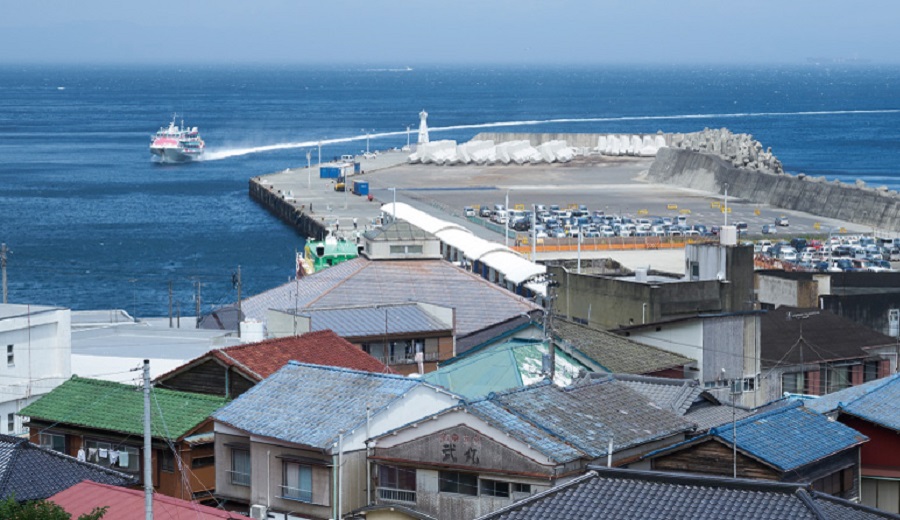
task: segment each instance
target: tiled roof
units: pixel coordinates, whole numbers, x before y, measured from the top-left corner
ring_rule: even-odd
[[[655,347],[642,344],[621,336],[608,332],[591,328],[575,323],[557,319],[554,323],[554,333],[557,340],[579,350],[610,372],[617,373],[646,374],[686,365],[696,361]]]
[[[541,308],[534,303],[443,260],[407,260],[373,261],[358,257],[243,300],[242,311],[246,317],[265,321],[267,309],[283,309],[330,308],[395,304],[423,303],[456,308],[456,334],[463,336]]]
[[[333,367],[307,364],[292,361],[214,414],[214,419],[250,433],[322,449],[330,448],[341,429],[348,432],[365,424],[368,405],[373,415],[424,382],[415,379],[394,375],[357,371]]]
[[[666,378],[625,374],[613,374],[614,378],[647,397],[650,401],[663,408],[683,416],[694,403],[699,399],[703,391],[696,380]]]
[[[601,379],[583,379],[566,388],[560,388],[546,381],[518,390],[502,393],[489,397],[491,401],[509,411],[523,420],[535,425],[585,453],[592,459],[607,455],[609,438],[613,440],[613,450],[618,451],[691,430],[694,425],[652,403],[644,396],[611,378]]]
[[[134,435],[143,435],[143,393],[141,387],[74,376],[72,378],[20,411],[19,415],[54,423],[80,426]],[[209,417],[217,409],[227,403],[227,399],[208,395],[153,388],[151,394],[151,424],[153,437],[178,439]]]
[[[458,360],[442,366],[437,370],[424,375],[421,379],[445,388],[452,392],[470,399],[482,398],[493,392],[501,392],[539,382],[545,378],[542,369],[542,358],[549,351],[543,342],[524,340],[512,340],[505,343],[487,348],[476,353],[458,356]],[[556,362],[555,383],[561,386],[567,386],[573,382],[583,368],[581,364],[556,347]]]
[[[804,402],[805,406],[821,413],[829,413],[837,410],[852,415],[893,430],[900,431],[900,373],[889,376],[813,399]]]
[[[507,432],[513,437],[527,444],[556,462],[563,463],[583,458],[591,460],[591,456],[560,439],[550,434],[545,430],[521,417],[491,400],[482,400],[470,404],[467,408],[469,412],[501,430]]]
[[[583,476],[481,517],[477,520],[657,520],[686,519],[721,520],[871,520],[896,519],[900,517],[810,490],[802,485],[631,470],[601,468],[591,466],[592,470]]]
[[[24,439],[0,434],[0,501],[13,496],[18,501],[45,499],[84,480],[99,482],[116,486],[132,485],[136,483],[135,479],[128,475],[90,463],[79,461],[72,457],[34,445]]]
[[[871,356],[865,348],[897,344],[895,339],[825,310],[813,309],[803,309],[783,306],[761,315],[761,361],[764,368],[777,365],[794,365],[802,362],[811,363],[827,360],[856,359]],[[789,319],[788,314],[793,315],[810,314],[805,319]],[[803,340],[799,341],[801,334],[801,326]]]
[[[103,520],[136,520],[144,517],[145,496],[143,490],[128,489],[84,481],[54,495],[49,499],[75,517],[92,512],[94,508],[106,506],[107,510],[103,516]],[[154,518],[174,520],[249,519],[249,517],[232,512],[222,510],[192,502],[171,497],[158,493],[153,493],[153,512]]]
[[[685,419],[696,424],[697,428],[696,434],[704,433],[714,427],[732,423],[732,419],[739,420],[757,414],[792,405],[792,400],[781,398],[754,409],[745,408],[740,406],[733,407],[729,405],[709,402],[703,402],[691,407],[684,416]]]
[[[327,309],[312,308],[301,310],[299,314],[310,318],[310,326],[312,330],[332,330],[339,336],[347,338],[384,335],[445,332],[453,329],[452,323],[445,323],[416,304],[363,307],[358,306]]]
[[[212,350],[176,369],[158,377],[156,381],[162,381],[193,366],[213,357],[228,366],[235,366],[254,380],[258,381],[271,375],[292,360],[314,364],[327,365],[374,372],[391,372],[388,367],[330,330],[323,330],[296,336],[291,336],[219,349]]]
[[[736,432],[737,450],[784,472],[793,470],[853,447],[867,441],[867,437],[852,429],[821,414],[803,407],[801,403],[795,402],[786,406],[737,420],[734,426],[727,424],[711,429],[707,434],[682,443],[659,450],[648,455],[652,457],[679,450],[686,446],[704,442],[711,438],[719,438],[730,446]]]

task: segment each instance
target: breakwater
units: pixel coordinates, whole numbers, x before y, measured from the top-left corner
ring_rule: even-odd
[[[327,225],[324,219],[320,218],[316,219],[305,204],[298,203],[296,199],[280,190],[264,179],[257,177],[249,180],[249,197],[260,204],[281,220],[291,226],[304,237],[313,237],[318,240],[323,240],[328,232]]]
[[[646,147],[652,147],[654,152],[659,146],[667,146],[671,144],[672,134],[654,133],[633,134],[591,133],[515,133],[483,132],[476,135],[471,141],[485,141],[489,140],[498,143],[514,141],[527,141],[534,147],[553,141],[565,141],[569,147],[585,149],[605,155],[624,156],[641,156],[640,151]]]
[[[661,148],[648,172],[648,181],[676,185],[709,192],[724,193],[726,185],[729,195],[753,202],[856,223],[895,233],[900,231],[900,195],[885,188],[870,188],[859,182],[853,185],[817,177],[768,172],[734,166],[733,162],[718,155],[687,149]]]

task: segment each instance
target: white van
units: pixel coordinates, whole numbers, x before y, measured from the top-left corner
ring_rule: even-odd
[[[491,219],[495,222],[499,224],[507,224],[508,220],[508,215],[507,211],[503,210],[497,210],[493,212]]]

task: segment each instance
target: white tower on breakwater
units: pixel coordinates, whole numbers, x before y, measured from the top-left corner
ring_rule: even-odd
[[[426,111],[422,110],[419,114],[420,118],[420,124],[418,134],[418,144],[429,143],[429,138],[427,124],[426,120],[428,115]]]

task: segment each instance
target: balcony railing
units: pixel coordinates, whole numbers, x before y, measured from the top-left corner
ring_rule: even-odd
[[[230,475],[232,485],[247,486],[251,486],[251,474],[249,473],[230,470],[225,471]]]
[[[373,356],[379,361],[386,365],[415,364],[415,360],[413,356],[407,356],[403,354],[391,356]],[[426,352],[424,355],[424,362],[430,362],[439,361],[439,353],[435,352]]]
[[[379,499],[392,502],[416,503],[416,492],[414,491],[402,490],[378,487],[377,490]]]
[[[304,502],[308,503],[312,503],[312,491],[294,487],[283,485],[281,486],[282,498]]]

